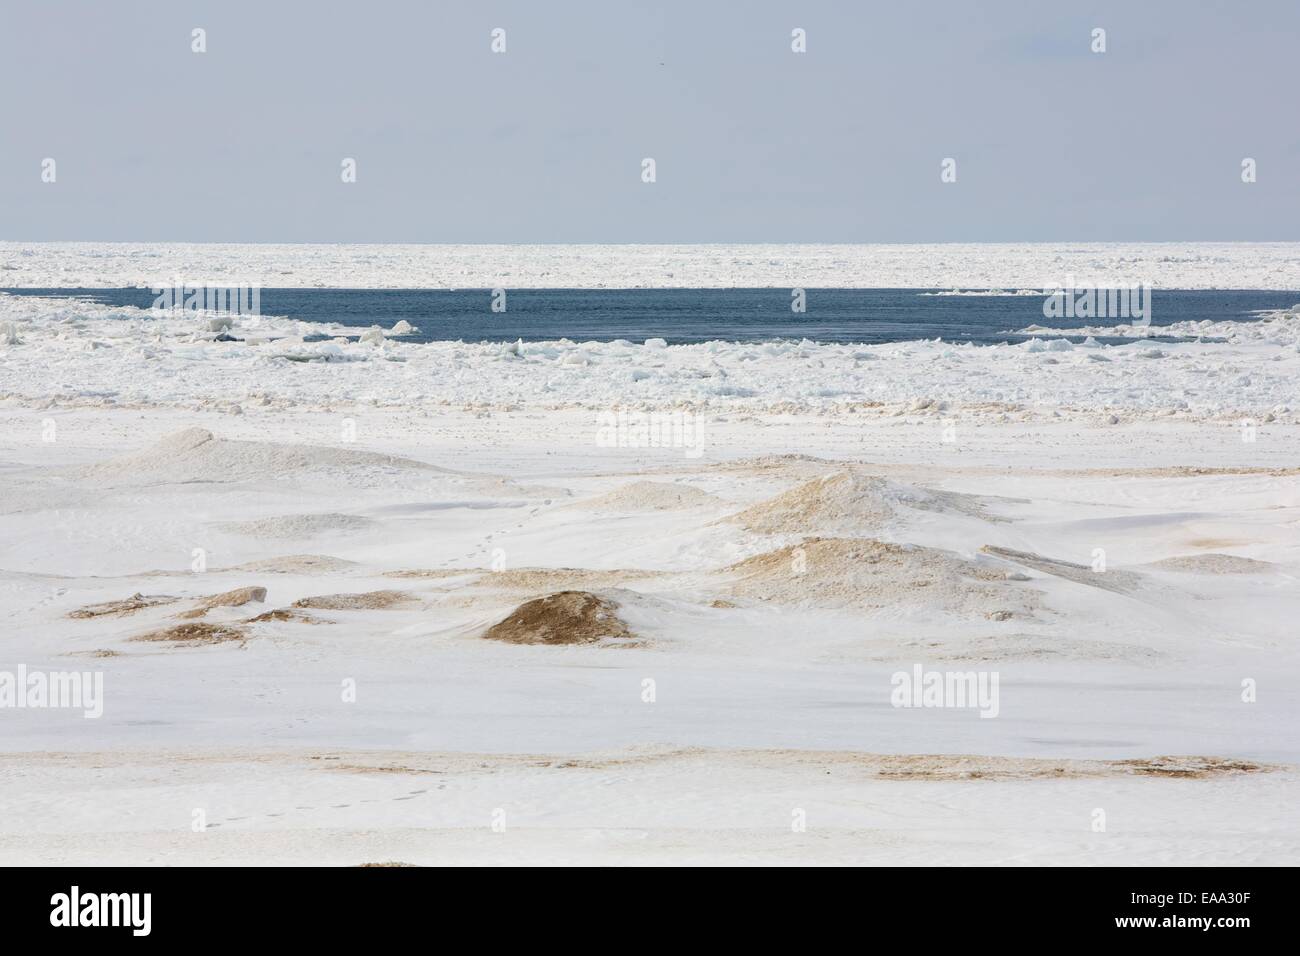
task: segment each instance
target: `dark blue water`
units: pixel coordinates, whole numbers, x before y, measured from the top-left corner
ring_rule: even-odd
[[[1120,324],[1128,319],[1045,319],[1042,296],[928,296],[915,289],[885,290],[808,289],[806,314],[792,314],[790,289],[508,290],[505,313],[492,313],[490,290],[392,290],[264,289],[261,294],[261,314],[365,328],[376,324],[388,328],[403,318],[421,330],[403,341],[461,340],[466,342],[567,339],[575,341],[662,338],[673,344],[718,340],[751,341],[805,338],[821,342],[866,344],[926,338],[985,344],[1023,341],[1026,337],[1008,332],[1034,324],[1059,327]],[[1187,320],[1254,320],[1254,311],[1288,308],[1300,299],[1300,292],[1155,290],[1152,295],[1152,334],[1160,339],[1158,327]],[[22,295],[76,296],[111,306],[150,307],[155,299],[150,289],[37,289],[3,290]]]

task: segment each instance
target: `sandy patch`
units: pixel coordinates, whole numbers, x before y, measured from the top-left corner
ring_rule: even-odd
[[[191,622],[149,632],[129,638],[133,642],[163,642],[186,646],[198,646],[245,640],[247,632],[237,626],[202,622]]]
[[[812,538],[798,544],[757,555],[725,569],[735,579],[730,590],[735,596],[784,604],[816,603],[825,606],[879,608],[924,606],[957,614],[1004,619],[1031,616],[1038,592],[1007,580],[1006,574],[938,549],[862,538]]]
[[[331,624],[332,622],[293,608],[279,608],[262,613],[243,622],[247,624],[277,622],[290,622],[312,624]]]
[[[618,614],[618,607],[613,601],[589,592],[572,590],[559,592],[524,603],[504,619],[486,630],[481,636],[486,639],[516,644],[542,644],[546,645],[587,644],[608,640],[632,640],[635,636]]]
[[[843,471],[801,484],[773,498],[754,505],[723,520],[759,533],[844,534],[869,534],[879,530],[906,509],[986,517],[985,511],[974,496],[931,490],[853,471]]]
[[[128,598],[84,606],[69,613],[68,617],[76,619],[91,619],[106,616],[124,616],[146,608],[168,605],[180,601],[178,597],[157,595],[148,596],[137,593]]]
[[[683,771],[698,763],[713,768],[744,766],[766,769],[813,768],[823,771],[853,772],[868,778],[896,781],[1094,779],[1133,777],[1198,780],[1284,770],[1282,766],[1255,761],[1207,755],[1156,756],[1132,759],[1059,759],[966,754],[887,754],[841,751],[686,748],[651,748],[623,753],[562,756],[496,754],[492,755],[352,753],[323,759],[319,769],[347,773],[452,774],[472,771],[493,772],[524,767],[563,771],[602,771],[621,768],[680,767]]]
[[[387,571],[383,572],[382,577],[405,579],[424,579],[439,580],[456,578],[483,573],[481,569],[465,569],[408,569]]]
[[[1188,547],[1207,549],[1243,546],[1257,543],[1249,539],[1239,538],[1225,538],[1206,537],[1187,540]]]
[[[195,618],[205,616],[209,610],[221,607],[240,607],[252,602],[260,603],[265,601],[267,591],[265,587],[251,586],[236,589],[201,599],[197,606],[178,615],[181,618]]]
[[[1161,652],[1134,644],[1072,638],[1053,633],[1029,633],[985,634],[970,636],[949,631],[929,638],[914,638],[890,645],[867,658],[882,661],[915,660],[991,663],[1022,661],[1095,661],[1138,664],[1152,664],[1166,659]]]
[[[523,568],[487,573],[477,581],[479,585],[511,590],[539,591],[589,590],[597,588],[620,587],[632,581],[646,580],[664,576],[664,572],[630,569],[597,570],[566,568]]]
[[[1277,567],[1273,563],[1224,553],[1211,552],[1203,554],[1176,556],[1149,563],[1147,567],[1186,573],[1209,574],[1256,574],[1274,571]]]
[[[225,571],[242,571],[258,573],[308,574],[324,574],[348,571],[358,566],[356,562],[328,555],[295,554],[256,560],[218,570]]]
[[[392,590],[380,590],[376,591],[350,594],[336,594],[315,596],[299,599],[291,607],[324,610],[366,610],[387,609],[419,600],[415,596],[407,592]]]
[[[830,472],[842,469],[845,463],[837,460],[797,453],[763,455],[746,459],[739,459],[725,462],[718,465],[715,470],[739,472],[762,475],[783,474],[802,479],[823,476]]]
[[[1253,467],[1249,466],[1235,467],[1166,466],[1164,467],[1120,469],[1076,469],[1068,471],[1056,471],[1052,473],[1096,476],[1119,477],[1200,477],[1225,476],[1252,476],[1289,477],[1300,476],[1300,467]]]
[[[1133,776],[1149,776],[1191,780],[1264,771],[1273,768],[1256,762],[1209,756],[1163,756],[1141,759],[1117,760],[1052,760],[1025,758],[949,755],[937,756],[905,755],[901,756],[877,756],[870,759],[877,776],[887,779],[988,779],[1076,779]]]

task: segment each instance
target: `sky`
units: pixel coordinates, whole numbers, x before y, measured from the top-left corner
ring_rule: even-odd
[[[323,242],[859,242],[1300,240],[1300,131],[1296,68],[1300,5],[1294,0],[1063,2],[1059,0],[909,0],[905,2],[577,2],[220,0],[5,1],[0,6],[0,240]],[[806,53],[790,49],[795,28],[806,32]],[[191,50],[196,27],[206,31],[206,53]],[[1241,181],[1245,158],[1255,159],[1256,182]],[[956,182],[940,179],[946,158],[956,160]],[[1092,52],[1095,28],[1105,29],[1106,52]],[[495,28],[505,30],[505,53],[491,50]],[[356,182],[341,181],[347,158],[356,161]],[[642,181],[645,158],[655,160],[655,182]]]

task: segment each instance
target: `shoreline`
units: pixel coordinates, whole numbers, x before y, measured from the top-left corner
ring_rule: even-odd
[[[927,340],[859,346],[804,342],[667,344],[661,339],[631,342],[410,343],[376,329],[365,341],[345,337],[344,327],[262,316],[210,319],[237,333],[238,341],[216,342],[206,314],[182,318],[68,300],[0,296],[0,401],[49,408],[63,405],[221,407],[239,415],[248,406],[329,408],[343,406],[492,409],[518,408],[693,409],[715,412],[867,414],[1000,422],[1048,416],[1088,419],[1250,420],[1256,427],[1300,420],[1293,384],[1300,375],[1300,314],[1295,307],[1249,322],[1188,322],[1160,328],[1171,335],[1210,337],[1216,341],[1151,342],[1124,325],[1113,331],[1135,335],[1127,344],[1071,343],[1062,329],[1012,345],[976,345]],[[327,341],[305,340],[321,333],[336,337]]]

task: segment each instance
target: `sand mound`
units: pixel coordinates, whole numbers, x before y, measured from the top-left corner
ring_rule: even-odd
[[[877,531],[906,509],[986,517],[978,499],[972,496],[932,490],[848,471],[810,480],[766,501],[761,502],[723,520],[759,533],[816,533],[857,534]]]
[[[186,483],[221,483],[263,479],[274,480],[306,473],[349,472],[360,477],[380,478],[404,471],[447,471],[420,462],[395,456],[321,446],[219,439],[203,428],[191,428],[171,435],[145,450],[72,470],[73,477],[106,485],[144,485]]]
[[[1000,620],[1030,616],[1037,603],[1037,592],[1008,580],[1006,575],[945,551],[921,546],[893,544],[873,539],[813,538],[798,544],[755,556],[724,569],[734,580],[730,591],[735,596],[784,604],[814,603],[826,606],[914,609],[924,607],[961,615]]]
[[[845,462],[797,453],[771,454],[745,459],[740,459],[724,462],[716,466],[716,470],[740,472],[750,474],[766,474],[779,473],[803,479],[821,476],[844,467]]]
[[[238,522],[225,522],[217,526],[220,530],[253,537],[285,539],[310,537],[326,533],[346,533],[367,530],[377,523],[368,517],[338,513],[319,513],[315,514],[283,515]]]
[[[1091,567],[1047,557],[1034,553],[988,545],[981,548],[981,552],[1038,571],[1078,583],[1118,593],[1129,593],[1142,585],[1142,577],[1130,571],[1119,570],[1093,571]]]
[[[517,644],[540,644],[551,645],[595,643],[607,639],[630,640],[635,637],[617,612],[618,608],[614,602],[587,591],[561,591],[523,604],[504,619],[483,633],[482,638]]]
[[[618,488],[603,495],[575,503],[569,507],[591,510],[630,512],[686,510],[696,508],[719,506],[722,502],[716,496],[686,484],[648,481],[638,481]]]
[[[175,603],[180,598],[168,596],[147,596],[137,593],[126,599],[88,605],[68,613],[68,618],[81,619],[89,619],[104,616],[124,616],[145,608],[165,605]]]
[[[403,591],[389,590],[380,590],[363,593],[322,595],[304,598],[294,602],[292,607],[297,608],[325,610],[386,609],[417,600],[415,596]]]
[[[247,635],[243,629],[237,626],[212,624],[203,622],[191,622],[150,632],[133,637],[129,640],[141,642],[167,642],[187,646],[197,646],[244,640]]]
[[[347,571],[357,566],[356,562],[327,555],[294,554],[252,561],[219,570],[261,573],[304,574],[320,574]]]
[[[204,616],[210,610],[220,607],[239,607],[251,602],[265,602],[267,591],[265,587],[250,586],[236,589],[201,599],[197,606],[177,616],[183,618],[195,618]]]
[[[1150,563],[1148,567],[1178,572],[1206,574],[1249,574],[1266,573],[1275,570],[1275,565],[1270,562],[1222,553],[1207,553],[1201,554],[1176,556]]]

